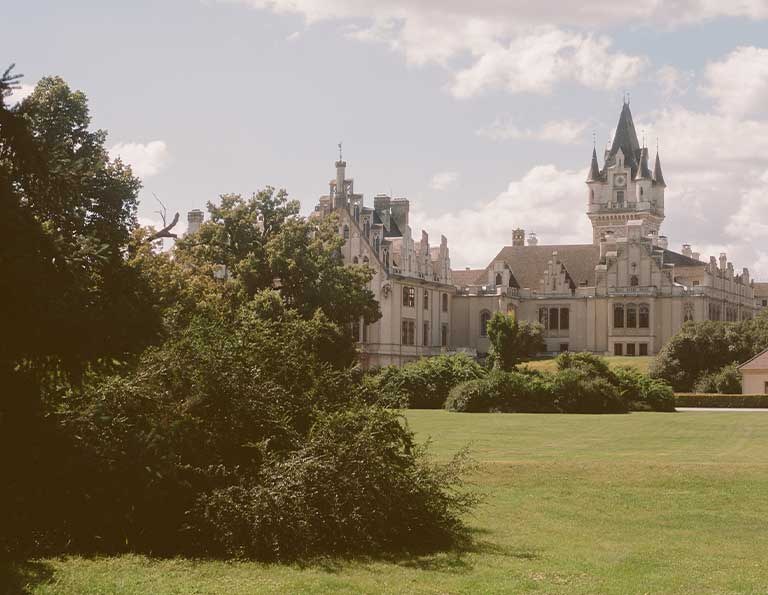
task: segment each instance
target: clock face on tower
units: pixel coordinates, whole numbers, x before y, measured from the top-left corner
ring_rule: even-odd
[[[624,186],[626,183],[626,177],[623,175],[616,175],[614,178],[614,184],[617,186]]]

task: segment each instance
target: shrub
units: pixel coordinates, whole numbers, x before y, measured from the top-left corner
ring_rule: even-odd
[[[664,381],[650,378],[633,367],[619,367],[612,371],[615,383],[620,393],[627,402],[630,410],[641,411],[674,411],[674,394],[671,387]]]
[[[677,393],[675,396],[675,403],[677,407],[706,407],[729,408],[768,408],[768,395],[763,394],[743,395],[708,394],[692,393]]]
[[[366,384],[372,398],[390,406],[433,409],[442,408],[451,389],[462,382],[481,378],[486,374],[486,370],[472,358],[465,354],[456,354],[424,358],[401,367],[389,366],[369,377]]]
[[[538,353],[543,352],[546,348],[543,336],[543,328],[541,324],[524,321],[518,321],[513,314],[504,314],[496,311],[489,322],[487,328],[491,349],[489,355],[489,361],[493,367],[508,371],[521,362],[529,360]]]
[[[590,375],[606,379],[610,381],[614,381],[614,376],[608,364],[604,358],[588,352],[580,352],[578,353],[566,352],[559,355],[556,359],[556,363],[558,370],[574,369],[581,370]]]
[[[583,370],[572,368],[559,371],[552,375],[552,388],[555,399],[555,407],[560,411],[567,413],[626,413],[628,409],[627,402],[620,394],[616,386],[604,378],[593,376]]]
[[[490,412],[496,410],[500,410],[501,401],[500,394],[494,391],[492,386],[488,378],[472,380],[462,383],[452,388],[445,403],[445,408],[451,411],[472,413],[475,412]]]
[[[701,375],[695,384],[694,389],[696,393],[741,394],[742,388],[742,381],[741,374],[738,369],[738,365],[734,363],[723,367],[718,370],[711,372],[706,372]]]
[[[413,441],[413,436],[393,413],[372,406],[321,416],[312,429],[305,444],[285,459],[270,461],[259,482],[251,485],[234,485],[202,495],[193,514],[196,531],[205,543],[215,543],[222,554],[265,559],[288,559],[320,553],[369,553],[379,551],[415,551],[452,545],[463,533],[459,516],[475,504],[475,497],[461,489],[460,475],[468,466],[463,454],[443,466],[431,463]]]

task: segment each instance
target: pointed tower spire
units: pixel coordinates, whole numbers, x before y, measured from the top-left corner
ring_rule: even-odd
[[[652,179],[652,174],[649,168],[648,161],[648,152],[647,148],[642,148],[640,155],[640,160],[638,165],[637,172],[634,178],[635,180],[639,180],[646,179],[648,180]]]
[[[591,160],[590,170],[588,175],[587,182],[592,182],[600,180],[601,178],[597,156],[595,147],[593,147],[592,159]]]
[[[655,164],[653,174],[653,179],[656,184],[666,187],[662,171],[658,149],[658,146],[655,160]]]
[[[606,163],[609,166],[614,164],[619,149],[621,149],[624,156],[626,166],[630,167],[634,171],[638,165],[637,161],[639,156],[640,147],[632,116],[628,102],[624,102],[613,141]]]

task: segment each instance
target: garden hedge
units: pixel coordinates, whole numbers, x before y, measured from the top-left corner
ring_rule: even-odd
[[[764,394],[737,394],[733,395],[702,393],[675,393],[675,405],[678,407],[701,407],[724,408],[768,408],[768,395]]]

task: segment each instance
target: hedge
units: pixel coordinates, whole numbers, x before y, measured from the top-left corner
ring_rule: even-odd
[[[724,408],[768,408],[768,394],[739,394],[731,395],[704,393],[675,393],[675,403],[677,407],[701,407]]]

